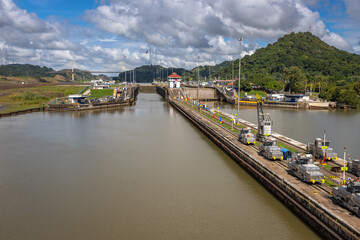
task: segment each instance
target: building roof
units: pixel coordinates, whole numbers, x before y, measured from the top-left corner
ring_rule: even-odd
[[[234,80],[213,80],[216,82],[221,83],[221,82],[224,83],[228,83],[236,81]]]
[[[86,96],[84,96],[81,94],[74,94],[72,95],[67,96],[70,98],[86,98]]]
[[[174,72],[172,74],[167,77],[170,78],[180,78],[182,77]]]

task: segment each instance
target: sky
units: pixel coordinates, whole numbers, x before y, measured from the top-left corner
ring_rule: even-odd
[[[24,63],[50,67],[58,70],[71,67],[74,60],[75,68],[92,71],[120,71],[129,70],[142,65],[157,64],[167,67],[182,67],[190,70],[198,65],[214,65],[226,60],[238,59],[240,55],[252,54],[258,49],[276,41],[280,37],[291,32],[303,32],[310,31],[328,44],[352,53],[360,54],[360,0],[157,0],[0,0],[0,64]],[[243,38],[241,51],[239,37]]]

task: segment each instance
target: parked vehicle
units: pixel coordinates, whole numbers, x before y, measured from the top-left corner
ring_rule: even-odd
[[[337,154],[331,146],[330,148],[330,141],[328,140],[323,140],[320,138],[316,138],[313,144],[309,144],[307,148],[308,153],[312,154],[315,157],[319,159],[322,159],[325,154],[325,160],[336,160],[338,159]]]
[[[283,154],[280,147],[278,146],[277,145],[277,141],[273,138],[266,137],[263,142],[260,146],[259,150],[259,154],[263,155],[266,158],[270,160],[278,160],[276,159],[282,160],[283,158]]]
[[[351,161],[349,161],[349,168],[350,172],[351,172],[357,176],[359,177],[360,175],[360,161],[359,159],[355,159]]]
[[[343,185],[339,187],[334,187],[332,192],[333,194],[333,198],[334,202],[348,209],[353,212],[359,217],[360,217],[360,182],[353,180],[348,180],[345,185]]]
[[[257,143],[254,135],[251,131],[251,128],[249,127],[245,128],[242,128],[239,134],[238,139],[241,142],[248,145]]]
[[[325,182],[324,175],[325,174],[321,173],[320,168],[314,164],[313,157],[311,154],[297,154],[294,159],[289,161],[288,163],[289,173],[294,175],[298,177],[301,181],[311,183],[323,183]]]

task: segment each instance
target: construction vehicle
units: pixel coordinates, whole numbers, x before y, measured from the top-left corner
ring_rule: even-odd
[[[259,154],[263,155],[266,158],[270,160],[283,160],[283,153],[281,149],[277,144],[277,141],[273,138],[265,137],[262,144],[260,145],[259,150]]]
[[[263,141],[264,138],[271,135],[271,130],[272,124],[273,124],[269,114],[266,114],[266,116],[263,112],[263,102],[261,98],[257,93],[256,95],[257,106],[258,124],[258,132],[256,136],[256,137],[258,141]]]
[[[238,139],[241,142],[248,145],[257,143],[254,135],[251,131],[251,128],[249,127],[245,128],[242,128],[239,134]]]
[[[320,138],[316,138],[314,142],[314,144],[308,144],[307,148],[307,152],[311,154],[316,158],[319,159],[323,159],[325,156],[325,160],[338,160],[337,153],[335,153],[332,147],[328,147],[330,146],[330,142],[329,140],[325,140]]]
[[[360,161],[359,159],[355,159],[351,161],[349,161],[349,168],[350,172],[351,172],[355,175],[359,177],[360,175]]]
[[[320,168],[314,164],[313,157],[311,154],[297,154],[294,159],[293,159],[289,161],[288,162],[289,173],[294,175],[300,179],[301,181],[315,184],[316,183],[323,183],[325,182],[324,175],[325,174],[321,173]]]
[[[359,218],[360,216],[360,182],[351,179],[347,181],[346,180],[346,184],[339,187],[334,187],[332,192],[333,196],[334,203],[336,203],[350,210],[355,213]]]

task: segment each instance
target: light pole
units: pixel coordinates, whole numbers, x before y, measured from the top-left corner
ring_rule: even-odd
[[[210,75],[211,73],[210,74],[211,67],[210,63],[211,64],[210,60],[209,62],[209,84],[210,82]]]
[[[346,164],[345,160],[346,156],[346,147],[344,147],[344,159],[343,174],[343,184],[347,183],[346,182],[345,174]]]
[[[234,57],[232,54],[232,89],[234,95]]]
[[[240,48],[239,61],[239,72],[238,87],[238,124],[240,119],[239,116],[240,100],[240,84],[241,68],[241,43],[243,40],[243,39],[241,36],[238,40],[240,44]]]
[[[127,86],[127,80],[126,73],[127,75],[126,67],[124,66],[125,80]]]
[[[197,74],[198,82],[197,97],[197,101],[199,105],[199,62],[200,56],[198,56],[198,76]]]

